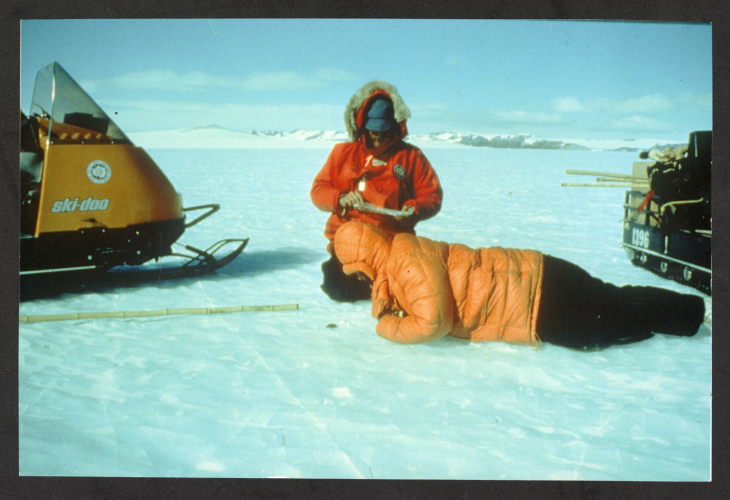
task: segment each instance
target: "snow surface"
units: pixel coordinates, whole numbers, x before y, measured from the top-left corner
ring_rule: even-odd
[[[196,279],[92,290],[20,303],[20,315],[298,303],[300,310],[20,324],[19,334],[19,469],[21,475],[344,478],[537,479],[704,481],[711,480],[711,333],[703,326],[692,339],[658,335],[644,342],[593,352],[581,352],[544,344],[541,349],[498,343],[472,343],[447,337],[424,345],[404,346],[377,337],[369,303],[335,304],[320,291],[320,263],[327,258],[323,231],[327,214],[317,210],[308,199],[311,182],[326,158],[328,149],[280,148],[272,149],[148,149],[184,198],[185,206],[220,202],[222,211],[187,231],[182,241],[202,248],[224,237],[251,237],[244,254],[215,274]],[[518,150],[461,147],[433,148],[423,146],[446,191],[442,213],[416,227],[419,236],[476,246],[533,248],[570,260],[609,282],[653,285],[700,295],[695,291],[632,266],[620,247],[623,189],[559,187],[576,179],[564,174],[565,168],[629,173],[637,153]]]

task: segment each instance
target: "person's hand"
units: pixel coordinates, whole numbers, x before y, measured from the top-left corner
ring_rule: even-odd
[[[339,198],[339,202],[340,206],[344,208],[353,207],[357,208],[358,205],[364,203],[364,199],[359,191],[353,191],[343,195]]]
[[[407,217],[410,217],[415,211],[415,207],[411,205],[405,205],[401,210],[401,211],[406,213],[403,215],[397,216],[394,218],[399,221]]]

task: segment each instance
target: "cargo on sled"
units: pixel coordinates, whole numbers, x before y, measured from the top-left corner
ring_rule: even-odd
[[[633,264],[650,271],[664,278],[679,282],[711,295],[711,249],[712,245],[711,204],[712,131],[698,131],[690,133],[687,144],[642,152],[639,156],[642,161],[634,162],[632,174],[571,170],[566,170],[566,174],[587,175],[597,175],[595,184],[564,183],[563,186],[595,187],[627,187],[624,203],[622,246]]]
[[[712,131],[698,131],[690,133],[688,145],[676,148],[667,148],[662,151],[654,150],[640,154],[640,159],[648,159],[654,162],[635,162],[633,176],[643,176],[649,182],[644,189],[630,189],[625,195],[622,245],[632,263],[649,270],[663,277],[689,285],[707,294],[711,294],[711,249],[712,245],[711,202]]]

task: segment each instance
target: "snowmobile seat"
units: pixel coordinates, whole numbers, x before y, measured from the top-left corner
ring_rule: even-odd
[[[69,113],[65,114],[63,123],[100,133],[106,135],[109,125],[109,118],[94,117],[92,114],[75,112],[76,113]]]

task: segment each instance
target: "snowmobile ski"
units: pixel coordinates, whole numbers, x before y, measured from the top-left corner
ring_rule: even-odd
[[[108,269],[90,267],[80,268],[54,269],[43,273],[35,272],[20,274],[20,301],[25,301],[51,298],[65,293],[104,292],[116,288],[123,288],[157,284],[168,281],[198,278],[213,273],[231,262],[242,253],[250,239],[246,238],[241,240],[233,239],[222,240],[203,251],[189,245],[183,246],[187,253],[177,252],[169,256],[184,260],[181,264],[166,262],[149,263],[141,266],[120,266]],[[222,257],[216,257],[216,253],[230,244],[236,245],[234,249]]]

